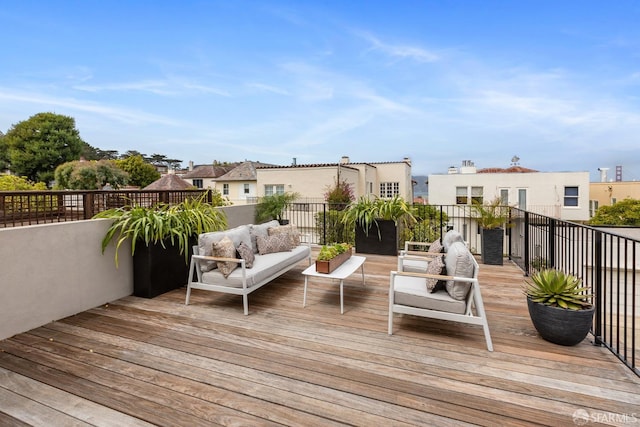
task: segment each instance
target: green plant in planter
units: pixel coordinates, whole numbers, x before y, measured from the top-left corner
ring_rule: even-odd
[[[323,245],[320,250],[317,259],[321,261],[328,261],[332,259],[341,254],[351,250],[352,246],[347,243],[335,243],[328,245]]]
[[[534,273],[531,277],[531,282],[526,282],[525,294],[534,302],[550,306],[563,308],[570,310],[579,310],[591,308],[590,300],[592,295],[585,293],[589,288],[581,286],[581,280],[574,276],[555,269],[544,269]]]
[[[398,224],[400,223],[405,226],[416,223],[416,219],[414,215],[412,206],[399,196],[395,196],[390,199],[385,199],[376,197],[372,199],[361,195],[358,201],[350,204],[343,218],[343,223],[358,224],[363,228],[367,234],[370,228],[375,224],[377,225],[377,220],[391,220]]]
[[[281,222],[282,218],[282,215],[284,211],[293,201],[299,197],[299,193],[286,192],[288,193],[276,194],[262,197],[256,206],[255,215],[255,219],[258,224],[269,220],[276,219]]]
[[[185,262],[188,262],[188,250],[190,238],[205,232],[223,230],[227,228],[227,219],[225,213],[205,201],[206,194],[198,198],[188,198],[176,205],[159,204],[152,207],[135,206],[127,206],[106,210],[94,216],[94,218],[106,218],[114,220],[104,237],[102,241],[102,253],[114,238],[116,238],[115,262],[118,266],[118,249],[127,239],[131,239],[131,247],[132,255],[135,254],[136,245],[141,243],[148,246],[153,243],[159,243],[165,248],[165,242],[178,246],[180,253],[185,255]]]
[[[524,292],[527,297],[527,305],[531,320],[535,328],[543,339],[556,344],[568,346],[575,345],[583,341],[591,329],[595,307],[590,303],[592,295],[586,293],[587,287],[582,286],[580,279],[574,276],[555,269],[544,269],[534,273],[531,277],[531,282],[527,282]]]
[[[504,205],[500,197],[496,197],[491,201],[485,204],[473,201],[472,208],[477,215],[476,219],[480,227],[484,229],[496,229],[504,227],[506,225],[509,218],[510,208]]]

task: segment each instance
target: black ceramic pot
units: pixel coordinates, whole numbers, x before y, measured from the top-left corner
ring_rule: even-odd
[[[587,310],[572,310],[549,306],[539,303],[534,302],[528,297],[527,301],[530,317],[534,326],[542,338],[553,343],[566,346],[573,346],[583,341],[591,329],[595,307]]]

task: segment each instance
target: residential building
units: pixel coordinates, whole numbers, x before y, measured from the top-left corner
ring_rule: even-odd
[[[206,189],[216,189],[216,179],[227,173],[237,166],[240,163],[222,164],[194,165],[191,161],[189,164],[189,171],[181,176],[185,180],[197,188]]]
[[[243,204],[255,202],[258,193],[257,176],[256,168],[261,167],[273,167],[274,165],[251,161],[245,161],[218,178],[215,178],[215,187],[224,197],[229,199],[233,204]]]
[[[592,217],[600,206],[609,206],[614,204],[627,198],[636,199],[640,199],[640,182],[634,181],[612,181],[610,182],[591,182],[590,185],[589,216]]]
[[[257,167],[257,183],[258,197],[274,194],[289,192],[298,193],[308,200],[324,201],[324,195],[338,180],[347,182],[353,188],[355,197],[365,196],[389,198],[397,195],[408,201],[413,200],[413,194],[410,159],[406,158],[400,161],[392,162],[351,162],[349,158],[345,156],[337,163],[311,164],[299,165],[295,163],[289,166],[263,166]]]
[[[508,168],[497,168],[477,169],[472,161],[465,160],[460,168],[450,167],[447,173],[429,175],[429,203],[436,205],[470,205],[474,202],[488,202],[499,196],[505,204],[549,216],[571,221],[585,221],[589,219],[589,172],[540,172],[514,164]]]

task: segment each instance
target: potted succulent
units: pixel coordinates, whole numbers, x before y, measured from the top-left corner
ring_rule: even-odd
[[[269,195],[261,198],[256,206],[255,215],[256,223],[262,223],[274,219],[278,220],[281,225],[286,225],[290,221],[283,219],[284,210],[289,207],[293,201],[299,197],[299,193],[287,192],[286,193]]]
[[[132,255],[134,259],[134,296],[150,298],[185,285],[188,278],[188,264],[192,246],[196,244],[198,235],[205,232],[223,230],[227,228],[227,219],[223,211],[208,203],[204,196],[197,198],[188,198],[176,205],[158,204],[152,207],[136,206],[126,206],[110,209],[97,214],[94,218],[108,218],[113,220],[102,241],[102,252],[115,239],[116,243],[115,262],[118,266],[118,250],[123,243],[130,242]]]
[[[476,220],[481,230],[481,251],[482,263],[492,265],[503,265],[504,229],[509,218],[510,208],[502,203],[501,197],[497,197],[486,204],[474,202],[472,208],[477,215]]]
[[[399,195],[389,199],[360,197],[357,201],[350,204],[343,218],[343,223],[352,224],[355,229],[355,243],[356,251],[360,253],[366,253],[388,255],[397,255],[399,241],[398,236],[402,234],[398,232],[398,228],[402,228],[416,222],[412,206],[407,203]]]
[[[570,346],[580,343],[587,335],[591,328],[595,309],[591,302],[592,295],[586,293],[589,288],[583,286],[579,278],[556,269],[543,269],[534,273],[531,277],[531,281],[526,281],[525,293],[531,320],[541,337],[550,342],[566,346]]]
[[[351,257],[351,245],[347,243],[336,243],[328,245],[323,245],[320,250],[316,262],[316,272],[323,273],[330,273]]]

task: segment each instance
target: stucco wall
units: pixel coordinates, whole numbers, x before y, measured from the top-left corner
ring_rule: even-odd
[[[114,248],[112,244],[103,255],[101,251],[101,241],[111,220],[90,220],[0,229],[0,340],[48,323],[132,294],[133,290],[133,269],[129,246],[123,245],[120,249],[118,269],[114,263]]]

